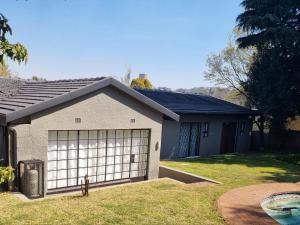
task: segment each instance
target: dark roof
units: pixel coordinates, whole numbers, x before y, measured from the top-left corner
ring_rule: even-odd
[[[0,78],[0,98],[8,97],[13,95],[17,93],[20,88],[24,85],[25,81],[21,79],[4,78]]]
[[[157,102],[167,108],[178,114],[256,114],[256,111],[251,110],[247,108],[225,101],[210,96],[194,94],[189,94],[174,92],[157,90],[153,90],[137,89],[137,91],[146,96]]]
[[[19,119],[64,103],[85,95],[96,91],[107,86],[111,85],[135,98],[144,104],[149,105],[149,106],[175,120],[180,120],[178,115],[146,97],[132,89],[124,85],[112,78],[99,77],[99,78],[84,79],[62,80],[56,81],[26,82],[19,86],[17,91],[0,99],[0,117],[5,118],[5,123]]]

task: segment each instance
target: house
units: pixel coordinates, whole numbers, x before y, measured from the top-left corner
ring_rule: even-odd
[[[72,190],[78,188],[85,175],[89,175],[90,185],[109,184],[158,178],[162,127],[163,118],[168,118],[175,121],[179,121],[179,116],[175,113],[149,98],[111,78],[100,77],[102,78],[39,82],[17,81],[6,79],[1,79],[2,86],[0,100],[0,157],[3,165],[11,165],[16,168],[21,161],[37,159],[43,161],[45,165],[44,172],[44,191],[48,194],[60,191]]]
[[[175,121],[165,116],[163,121],[161,151],[161,159],[167,159],[194,156],[210,155],[223,153],[244,152],[248,151],[250,146],[253,116],[257,115],[257,112],[213,97],[208,96],[156,90],[137,90],[142,94],[162,105],[180,116],[180,121]]]

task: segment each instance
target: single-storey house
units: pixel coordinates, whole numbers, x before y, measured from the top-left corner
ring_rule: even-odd
[[[162,129],[161,154],[161,159],[168,159],[184,157],[208,155],[238,152],[247,152],[250,148],[252,125],[253,116],[257,115],[257,112],[216,98],[204,95],[187,94],[181,93],[156,90],[137,90],[137,91],[177,114],[181,116],[179,121],[172,120],[168,117],[164,117]]]
[[[113,184],[119,181],[134,181],[158,178],[159,168],[162,125],[164,117],[177,122],[180,118],[177,114],[138,92],[109,77],[103,78],[34,82],[16,82],[9,79],[1,79],[0,114],[0,160],[2,165],[12,165],[15,169],[21,161],[37,159],[44,161],[44,179],[43,188],[46,194],[78,188],[85,175],[89,176],[90,184]],[[12,82],[14,87],[7,88]]]

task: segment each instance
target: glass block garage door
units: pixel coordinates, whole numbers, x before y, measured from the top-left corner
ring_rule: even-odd
[[[147,173],[149,143],[150,130],[82,130],[78,131],[48,131],[48,189],[52,189],[76,186],[80,185],[85,175],[88,175],[90,183],[97,183],[130,178],[145,177]]]

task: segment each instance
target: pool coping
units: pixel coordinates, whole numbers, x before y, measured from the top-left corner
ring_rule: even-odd
[[[229,225],[248,225],[252,224],[265,225],[278,225],[278,223],[267,214],[261,207],[261,202],[266,198],[274,194],[280,193],[291,192],[295,192],[300,191],[300,183],[267,183],[263,184],[253,185],[233,189],[227,192],[220,197],[217,201],[217,210]]]

